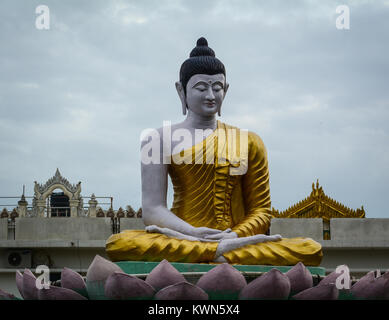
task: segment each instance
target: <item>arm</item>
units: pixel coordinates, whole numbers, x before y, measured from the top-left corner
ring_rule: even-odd
[[[146,226],[155,225],[161,228],[165,228],[173,230],[183,234],[201,238],[207,235],[218,233],[221,231],[207,228],[196,228],[181,219],[167,209],[166,198],[167,198],[168,172],[168,164],[163,164],[163,139],[159,138],[162,136],[162,130],[159,129],[158,143],[154,144],[157,148],[152,149],[152,152],[156,152],[159,153],[159,164],[155,163],[146,164],[142,160],[141,167],[142,193],[142,206],[143,220]],[[149,141],[142,141],[142,152],[144,152],[146,145],[150,143]],[[156,139],[155,135],[152,139]]]
[[[242,186],[245,204],[246,215],[244,219],[237,224],[232,230],[240,237],[252,236],[256,234],[265,234],[269,227],[271,218],[270,211],[271,202],[270,201],[269,175],[266,149],[260,137],[252,132],[249,132],[248,161],[248,168],[247,172],[242,178]]]

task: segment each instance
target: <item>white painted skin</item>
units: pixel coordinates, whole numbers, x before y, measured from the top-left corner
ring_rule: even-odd
[[[215,260],[219,262],[226,262],[222,254],[245,245],[269,241],[276,241],[282,239],[280,235],[267,236],[263,234],[238,238],[237,234],[230,229],[221,230],[204,227],[194,227],[178,217],[167,208],[168,164],[164,164],[162,151],[164,146],[164,142],[163,127],[157,129],[160,136],[160,164],[141,164],[142,190],[142,212],[143,220],[146,226],[146,231],[164,234],[170,237],[195,241],[202,241],[219,242]],[[176,88],[181,101],[183,114],[187,114],[184,121],[171,126],[171,135],[168,141],[172,141],[170,150],[174,150],[175,146],[180,142],[180,150],[186,150],[200,141],[195,141],[195,129],[209,129],[204,138],[215,130],[217,126],[216,113],[221,114],[221,106],[229,86],[223,74],[210,75],[196,74],[189,79],[185,93],[180,82],[176,82]],[[186,139],[182,141],[176,141],[171,138],[177,129],[187,129],[193,138],[191,142]],[[142,141],[142,147],[148,142]]]

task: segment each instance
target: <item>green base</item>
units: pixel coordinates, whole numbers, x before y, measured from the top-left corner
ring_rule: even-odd
[[[115,263],[126,273],[129,274],[148,274],[160,263],[158,262],[128,261],[120,261]],[[217,266],[217,264],[185,263],[181,263],[171,262],[171,265],[175,267],[179,272],[206,272]],[[259,272],[263,273],[275,268],[284,273],[290,270],[294,266],[279,266],[257,265],[231,265],[241,272]],[[325,276],[325,268],[319,267],[307,267],[313,276],[314,275]]]

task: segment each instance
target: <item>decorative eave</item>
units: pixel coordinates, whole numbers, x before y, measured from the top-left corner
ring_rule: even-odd
[[[58,184],[60,184],[66,187],[70,192],[75,193],[77,192],[81,183],[82,182],[78,182],[78,184],[72,184],[65,178],[61,175],[58,168],[56,169],[55,175],[51,178],[47,180],[45,184],[40,184],[35,181],[35,187],[37,191],[41,194],[42,194],[53,185]]]
[[[355,210],[347,207],[327,196],[324,192],[321,186],[319,186],[319,182],[317,179],[316,186],[312,182],[312,192],[308,197],[285,210],[281,212],[273,208],[272,209],[272,216],[276,218],[321,218],[325,220],[328,220],[332,218],[365,218],[365,212],[363,206],[359,209]]]

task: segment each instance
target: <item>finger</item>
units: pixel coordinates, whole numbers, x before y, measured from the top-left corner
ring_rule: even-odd
[[[212,234],[218,234],[224,232],[222,231],[217,229],[207,228],[206,232]]]
[[[146,231],[150,231],[153,230],[154,225],[148,225],[150,226],[146,226],[145,230],[146,228]]]
[[[233,230],[231,228],[228,228],[222,232],[229,233]]]
[[[210,235],[203,237],[206,239],[219,240],[223,238],[223,234],[216,234],[214,235]]]
[[[277,235],[268,236],[268,240],[267,238],[266,241],[279,241],[283,238],[281,236],[277,234]]]
[[[207,231],[209,231],[215,234],[224,232],[222,230],[209,228]]]
[[[146,231],[152,233],[159,233],[161,232],[160,228],[155,225],[151,225],[146,227]]]
[[[211,239],[199,238],[198,240],[202,242],[219,242],[221,241],[217,239],[213,240],[215,239]]]
[[[182,234],[183,235],[177,238],[180,239],[181,239],[193,241],[201,241],[201,239],[196,237],[191,236]]]
[[[205,239],[214,239],[215,235],[209,235],[207,236],[202,237]]]

